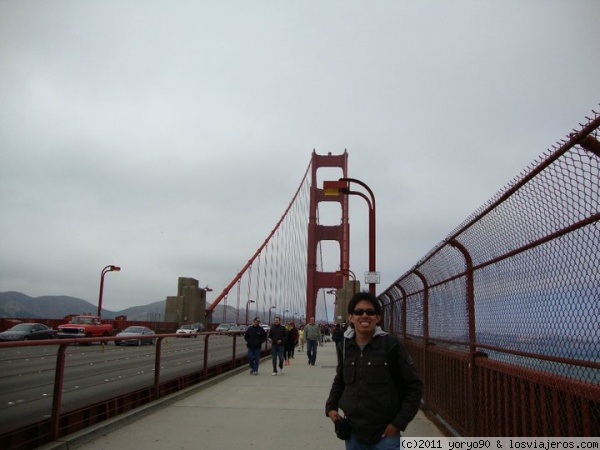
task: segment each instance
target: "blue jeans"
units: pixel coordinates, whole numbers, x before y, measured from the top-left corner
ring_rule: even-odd
[[[308,360],[310,364],[314,365],[317,356],[318,340],[312,339],[308,339],[307,342],[307,352]]]
[[[357,441],[354,433],[351,433],[351,438],[345,441],[345,449],[348,450],[401,450],[401,445],[400,436],[392,436],[381,439],[380,441],[373,445],[363,444]]]
[[[284,354],[284,346],[282,345],[277,345],[273,344],[271,347],[271,357],[273,368],[273,372],[277,372],[277,359],[279,359],[279,368],[283,370]]]
[[[248,349],[248,358],[250,367],[252,371],[258,371],[260,358],[261,354],[261,348],[255,348],[257,349],[249,348]]]

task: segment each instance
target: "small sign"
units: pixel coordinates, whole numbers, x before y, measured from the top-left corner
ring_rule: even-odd
[[[380,272],[378,271],[374,271],[372,272],[365,272],[364,277],[365,280],[365,284],[379,284],[380,282]]]

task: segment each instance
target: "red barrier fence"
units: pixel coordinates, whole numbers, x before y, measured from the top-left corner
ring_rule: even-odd
[[[229,333],[204,332],[193,335],[163,334],[154,336],[156,345],[147,351],[140,346],[128,349],[111,345],[120,338],[111,337],[5,342],[0,342],[0,363],[18,367],[18,372],[10,374],[3,373],[3,377],[16,377],[20,379],[19,386],[25,386],[24,391],[31,389],[42,383],[53,393],[44,404],[38,407],[39,399],[35,398],[22,401],[32,405],[31,417],[15,418],[17,405],[4,404],[0,411],[0,448],[4,450],[20,450],[33,449],[64,436],[119,415],[197,384],[210,378],[247,364],[247,353],[243,332]],[[127,360],[135,360],[135,366],[144,364],[153,368],[145,376],[140,368],[134,370],[135,375],[122,377],[107,374],[109,370],[119,374]],[[91,379],[99,372],[95,365],[102,367],[101,371],[102,384],[112,377],[109,391],[99,392],[94,381],[86,382],[86,378]],[[64,386],[68,377],[79,385],[76,390],[82,396],[74,403],[81,406],[73,406],[72,387],[70,391]],[[122,383],[136,376],[140,378],[139,386],[133,389]],[[190,363],[179,372],[173,375],[174,369],[182,358]],[[33,395],[26,392],[14,392],[17,399]],[[71,395],[70,404],[66,406],[65,395]],[[263,354],[268,354],[269,347],[266,342]],[[48,416],[40,422],[37,417]],[[12,381],[7,378],[2,383]]]
[[[379,296],[385,305],[385,327],[403,338],[417,363],[426,384],[424,403],[433,414],[451,433],[467,436],[600,436],[600,144],[598,140],[600,113],[595,115],[551,150],[470,217]]]

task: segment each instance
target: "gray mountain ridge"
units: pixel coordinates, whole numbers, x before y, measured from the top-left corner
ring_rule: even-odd
[[[14,291],[0,292],[0,318],[28,318],[61,319],[68,315],[89,313],[96,314],[98,305],[79,298],[68,296],[47,296],[31,297],[23,293]],[[126,316],[129,321],[163,321],[164,317],[166,299],[145,305],[131,307],[118,311],[112,311],[102,308],[102,319],[113,319],[118,316]],[[217,322],[222,314],[222,306],[216,306],[213,316]],[[228,317],[235,317],[235,308],[228,307]]]

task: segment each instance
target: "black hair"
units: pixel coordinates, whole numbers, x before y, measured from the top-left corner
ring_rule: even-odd
[[[350,300],[348,304],[348,314],[352,314],[355,308],[357,303],[363,300],[370,302],[373,306],[373,308],[376,312],[377,315],[382,315],[382,308],[381,303],[378,298],[374,295],[367,292],[359,292],[354,295]]]

